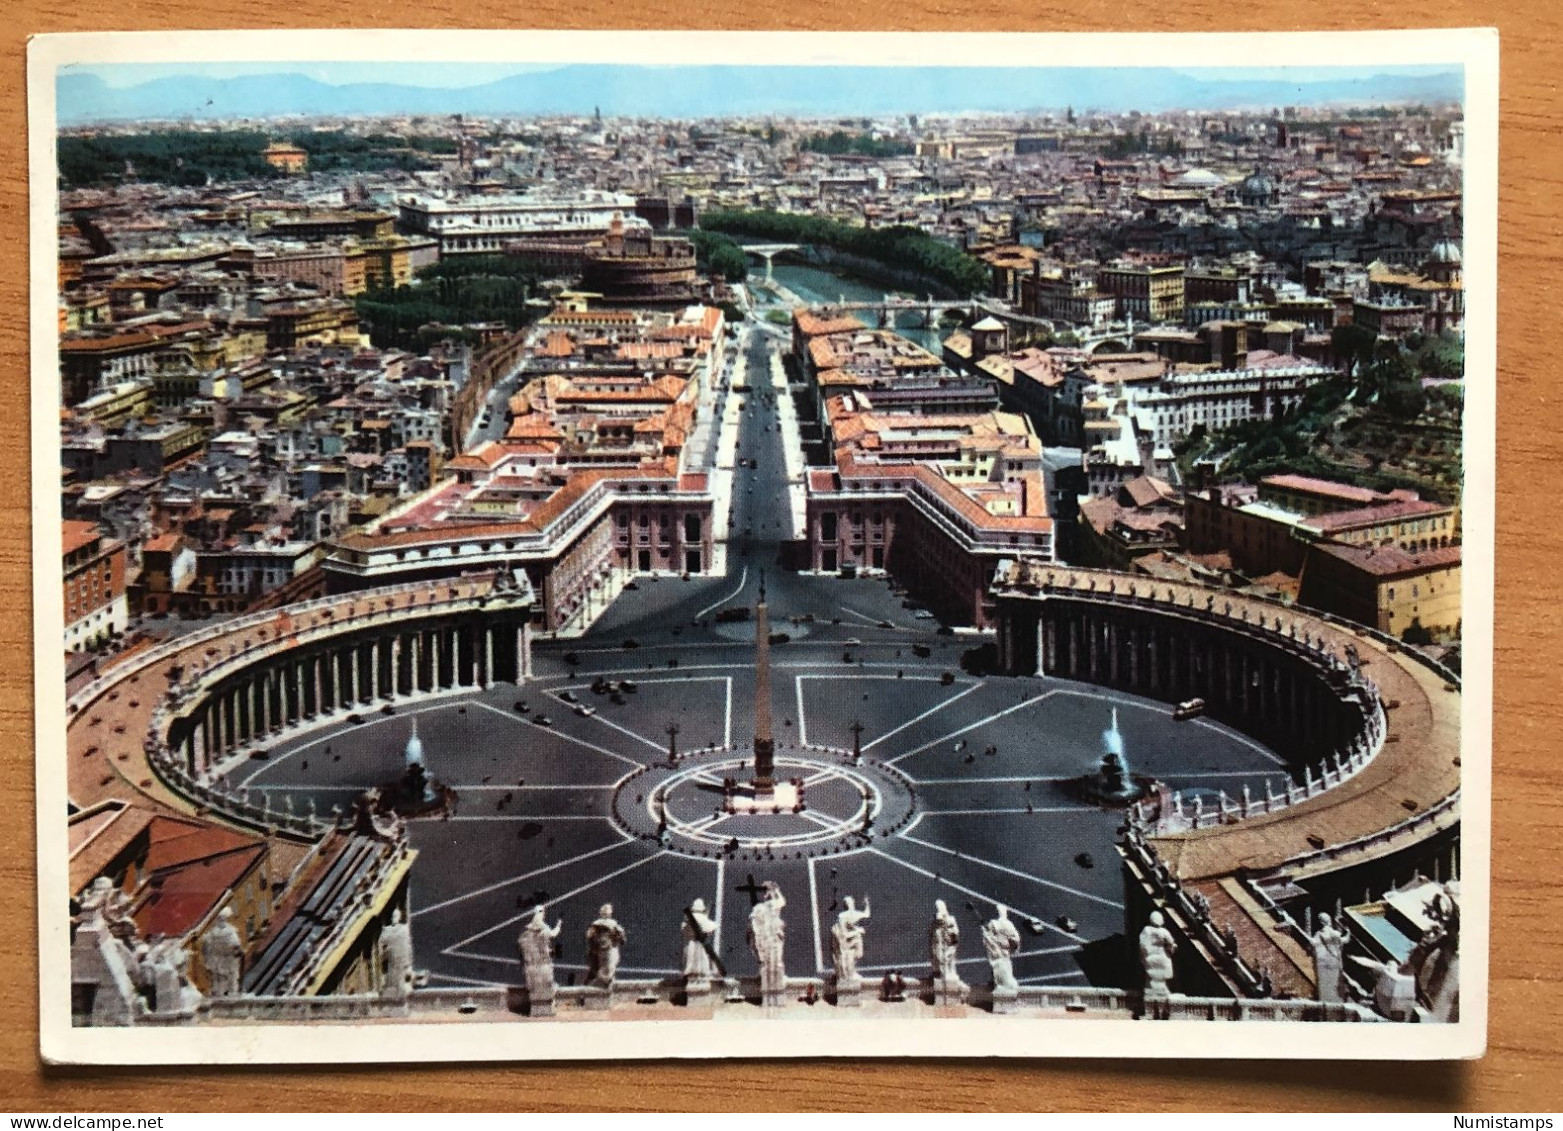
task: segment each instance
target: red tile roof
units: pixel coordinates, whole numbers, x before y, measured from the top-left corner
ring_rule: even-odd
[[[1381,523],[1448,513],[1453,509],[1449,505],[1421,500],[1409,500],[1308,517],[1303,524],[1309,528],[1328,533],[1375,525]]]
[[[95,522],[79,520],[64,520],[62,524],[63,542],[63,554],[67,555],[84,548],[104,535]]]
[[[1394,546],[1365,547],[1341,544],[1320,544],[1317,549],[1364,572],[1381,578],[1417,574],[1461,565],[1462,548],[1459,544],[1411,553]]]

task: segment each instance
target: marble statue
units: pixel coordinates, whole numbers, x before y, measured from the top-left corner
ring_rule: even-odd
[[[1005,993],[1018,993],[1018,985],[1014,975],[1012,961],[1014,955],[1021,947],[1022,939],[1018,930],[1008,917],[1007,908],[1003,905],[997,905],[995,916],[983,926],[983,942],[986,955],[992,970],[994,990]]]
[[[1373,973],[1373,1007],[1380,1015],[1392,1021],[1408,1022],[1417,1020],[1416,982],[1415,975],[1398,963],[1385,963],[1353,955],[1350,959]]]
[[[410,927],[402,910],[398,907],[393,915],[392,922],[383,928],[381,938],[384,957],[385,974],[382,991],[382,996],[401,1003],[407,1000],[414,985],[413,951]]]
[[[188,977],[190,954],[179,939],[163,939],[150,947],[147,958],[147,964],[151,978],[153,994],[153,1012],[161,1014],[194,1012],[204,998]]]
[[[1140,956],[1145,978],[1145,997],[1165,997],[1170,993],[1169,984],[1174,974],[1173,956],[1178,946],[1172,934],[1164,925],[1165,921],[1161,911],[1152,911],[1147,924],[1142,930],[1139,937]]]
[[[626,934],[623,928],[613,916],[612,904],[603,904],[599,911],[599,916],[586,930],[588,957],[587,982],[607,988],[613,984],[619,962],[621,950],[626,940]]]
[[[90,888],[80,901],[81,920],[85,921],[95,914],[101,917],[104,927],[118,939],[128,944],[137,934],[137,929],[130,911],[130,899],[105,876],[98,876],[93,882]]]
[[[206,969],[209,994],[214,998],[233,996],[239,993],[244,951],[242,939],[233,924],[233,910],[224,906],[219,913],[217,923],[204,934],[201,944],[203,963]]]
[[[751,910],[748,934],[751,948],[756,958],[760,974],[762,1001],[766,1004],[781,1004],[786,988],[786,978],[784,956],[785,924],[781,917],[786,901],[775,881],[765,881],[761,898]]]
[[[1423,908],[1430,925],[1414,948],[1410,960],[1415,964],[1418,995],[1433,1020],[1447,1022],[1459,1021],[1460,884],[1458,880],[1450,880],[1441,886]]]
[[[681,923],[681,935],[683,942],[683,960],[682,969],[687,982],[702,983],[709,981],[714,974],[713,947],[717,923],[708,915],[705,900],[697,898],[687,910]]]
[[[856,909],[854,897],[846,896],[845,907],[839,914],[832,930],[832,954],[838,986],[857,986],[861,981],[857,967],[858,961],[863,957],[866,932],[861,923],[871,917],[871,907],[869,899],[865,897],[863,910]]]
[[[73,1019],[77,1024],[98,1025],[131,1025],[145,1011],[145,1000],[140,992],[139,961],[126,943],[112,931],[105,915],[107,899],[82,899],[82,914],[71,944],[71,981],[75,986],[91,987],[90,1010],[77,1015],[73,999]],[[95,882],[93,892],[102,895],[102,887]]]
[[[952,990],[964,988],[958,973],[956,956],[959,942],[959,927],[943,900],[936,900],[935,915],[930,926],[930,955],[937,985]]]
[[[519,936],[518,945],[529,996],[534,1004],[540,1001],[551,1002],[555,995],[553,963],[554,941],[562,931],[562,921],[550,928],[546,922],[545,907],[539,904]]]
[[[1345,934],[1335,927],[1329,914],[1324,913],[1319,916],[1319,930],[1312,936],[1311,947],[1315,968],[1318,1000],[1322,1002],[1340,1002],[1346,1000],[1344,990],[1344,952]]]

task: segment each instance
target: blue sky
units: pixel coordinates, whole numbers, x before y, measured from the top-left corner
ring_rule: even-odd
[[[877,66],[865,63],[752,63],[752,51],[729,64],[718,51],[713,61],[658,65],[580,62],[309,62],[133,63],[65,66],[58,71],[59,121],[273,118],[319,115],[592,113],[690,118],[780,113],[804,116],[1025,112],[1070,107],[1111,111],[1214,110],[1325,103],[1370,105],[1461,98],[1461,66],[1396,65],[1187,67],[1103,65],[1089,62],[1076,66],[934,62]]]
[[[372,62],[301,63],[276,61],[247,63],[172,64],[158,63],[64,66],[60,74],[91,74],[117,89],[170,77],[197,77],[219,79],[250,75],[299,74],[333,85],[384,82],[440,89],[454,89],[476,86],[515,75],[553,69],[559,64],[527,64],[471,62],[455,63],[411,62],[392,63]]]
[[[547,71],[568,64],[560,63],[515,64],[511,63],[406,61],[402,62],[329,62],[307,63],[273,61],[244,63],[146,63],[95,65],[70,65],[60,68],[60,74],[91,74],[113,87],[122,88],[169,77],[228,78],[249,75],[296,74],[334,85],[358,83],[389,83],[438,89],[457,89],[476,86],[514,75]],[[1354,72],[1364,76],[1376,74],[1421,75],[1448,73],[1459,68],[1457,64],[1359,66],[1355,67],[1297,66],[1241,67],[1178,67],[1165,70],[1206,80],[1291,82],[1302,83],[1350,78]],[[1148,68],[1125,68],[1129,70],[1152,70]]]

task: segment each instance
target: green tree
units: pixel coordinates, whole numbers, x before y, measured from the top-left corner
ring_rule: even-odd
[[[990,275],[984,263],[912,226],[866,228],[806,214],[765,211],[715,211],[707,213],[702,219],[702,230],[747,235],[770,241],[830,247],[840,251],[921,275],[939,287],[963,297],[986,291]]]
[[[531,319],[525,303],[535,285],[535,275],[523,262],[503,256],[472,256],[445,260],[421,271],[414,284],[391,288],[378,288],[358,297],[355,307],[375,346],[423,351],[434,339],[451,338],[476,341],[476,332],[447,329],[471,323],[499,322],[511,329],[518,329]],[[437,330],[427,329],[431,323],[443,327]]]
[[[1332,353],[1344,367],[1347,375],[1354,375],[1359,365],[1371,360],[1377,337],[1371,330],[1352,324],[1335,326],[1331,332]]]

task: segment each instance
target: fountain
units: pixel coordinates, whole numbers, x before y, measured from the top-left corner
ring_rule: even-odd
[[[1066,785],[1069,791],[1090,802],[1109,807],[1125,807],[1143,798],[1152,786],[1150,780],[1131,773],[1124,755],[1124,740],[1118,725],[1117,708],[1113,707],[1110,727],[1101,733],[1105,752],[1095,771],[1070,780]]]
[[[424,758],[424,747],[417,729],[417,720],[414,716],[411,721],[411,730],[404,750],[404,772],[398,780],[381,788],[380,808],[384,811],[393,811],[404,818],[446,813],[455,807],[455,792],[429,775]]]

